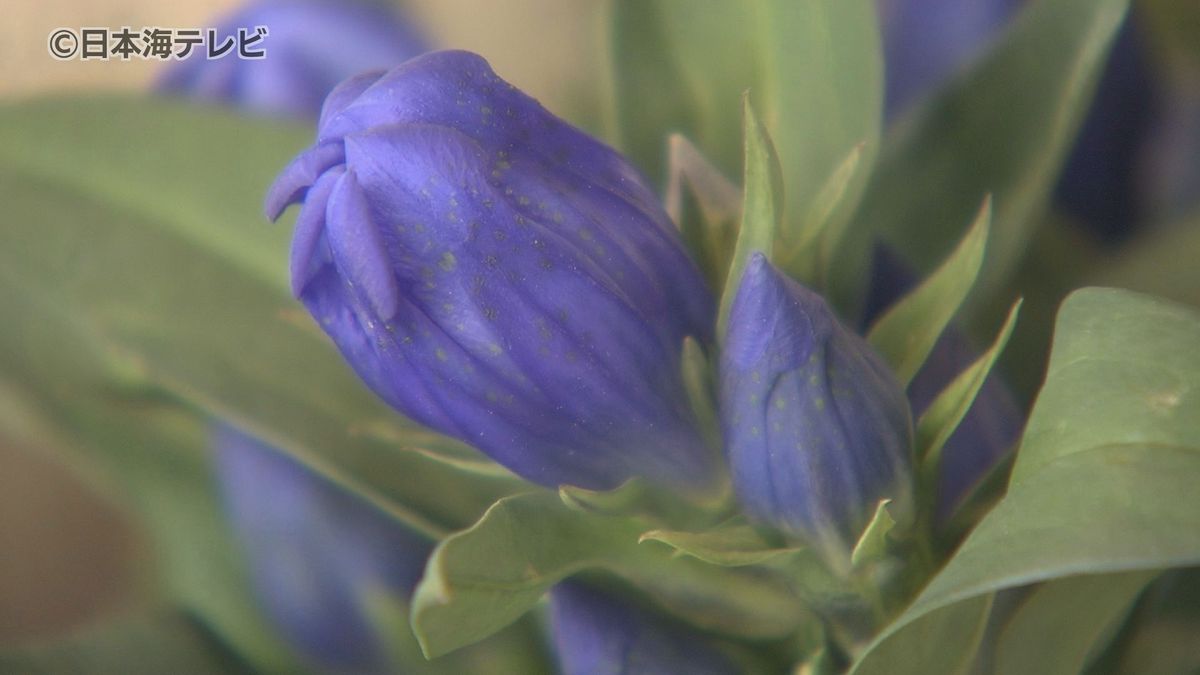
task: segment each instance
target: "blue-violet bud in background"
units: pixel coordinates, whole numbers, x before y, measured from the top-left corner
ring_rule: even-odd
[[[253,35],[257,26],[265,26],[269,33],[251,48],[265,52],[262,59],[241,59],[234,50],[217,59],[208,59],[204,43],[196,46],[188,57],[167,69],[155,86],[161,92],[191,96],[203,100],[225,102],[246,110],[274,116],[315,119],[327,94],[341,81],[360,72],[394,66],[428,49],[412,25],[385,3],[366,0],[263,0],[248,4],[217,23],[217,40],[236,35],[241,28]]]
[[[370,504],[313,473],[278,450],[230,426],[221,425],[214,433],[215,465],[228,516],[247,559],[260,603],[283,636],[298,650],[324,667],[359,670],[385,666],[383,644],[372,631],[365,606],[369,593],[390,592],[408,598],[420,577],[433,543],[425,537],[406,528]]]
[[[552,589],[550,607],[554,646],[562,675],[735,675],[741,671],[700,632],[612,595],[575,582],[564,582]]]
[[[902,114],[909,106],[926,97],[980,54],[1021,5],[1021,0],[876,0],[880,20],[885,62],[885,114],[890,119]]]
[[[368,385],[395,408],[421,423],[471,444],[521,476],[543,485],[570,484],[607,490],[636,475],[688,490],[713,485],[718,464],[701,440],[681,382],[680,353],[685,335],[710,342],[714,302],[652,190],[622,156],[561,120],[496,75],[479,55],[449,50],[417,57],[389,72],[361,75],[337,87],[324,105],[316,144],[286,168],[267,195],[267,213],[274,219],[291,203],[303,201],[294,236],[291,267],[293,290]]]
[[[823,553],[835,569],[842,567],[881,499],[892,499],[889,511],[900,521],[912,514],[912,426],[907,400],[893,373],[865,340],[841,323],[821,297],[776,270],[760,253],[752,255],[731,309],[728,332],[720,363],[720,389],[724,433],[734,486],[743,505],[753,517],[803,539]]]
[[[1023,414],[1011,392],[995,372],[988,376],[962,421],[943,447],[937,482],[936,518],[943,522],[1016,445],[1024,424]],[[963,330],[954,324],[945,329],[928,358],[909,384],[907,392],[914,417],[919,418],[945,388],[979,357]],[[869,326],[918,283],[917,275],[894,251],[883,245],[877,245],[874,252],[871,277],[864,315],[864,327]]]

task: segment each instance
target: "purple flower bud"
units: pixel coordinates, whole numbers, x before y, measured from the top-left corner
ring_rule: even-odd
[[[726,445],[737,495],[750,514],[806,541],[824,554],[835,569],[842,567],[881,499],[890,498],[892,516],[903,520],[911,512],[912,432],[908,404],[891,370],[863,339],[841,323],[821,297],[780,273],[759,253],[748,264],[732,307],[726,342],[720,364],[720,388]]]
[[[255,590],[266,612],[286,639],[305,655],[326,666],[357,669],[383,665],[384,651],[371,629],[363,602],[366,593],[388,591],[407,597],[416,585],[433,545],[427,538],[403,527],[370,504],[323,479],[275,449],[229,426],[219,426],[214,435],[216,470],[228,515],[249,563]]]
[[[207,59],[206,44],[195,45],[188,57],[169,68],[156,85],[159,91],[233,104],[244,109],[268,115],[315,119],[326,96],[341,80],[364,71],[391,67],[427,50],[424,41],[396,11],[382,3],[359,0],[263,0],[248,4],[220,22],[215,32],[218,40],[237,36],[239,29],[247,29],[253,36],[256,26],[265,26],[270,32],[251,49],[265,51],[264,59],[239,59],[235,50],[218,59]]]
[[[554,642],[562,675],[662,675],[673,674],[710,675],[734,675],[740,671],[699,632],[613,596],[574,582],[565,582],[556,586],[551,593],[551,617]]]
[[[565,483],[606,490],[635,475],[682,488],[706,487],[714,481],[716,463],[700,439],[679,375],[682,340],[687,334],[708,340],[714,313],[712,298],[650,188],[622,156],[547,112],[539,104],[496,76],[481,56],[451,50],[418,57],[385,74],[364,75],[347,81],[331,94],[322,113],[317,144],[286,168],[267,196],[267,213],[274,219],[289,204],[303,200],[293,243],[292,288],[367,384],[391,405],[419,422],[473,445],[526,479],[549,486]]]
[[[1023,427],[1023,415],[1012,394],[997,373],[988,376],[962,421],[943,447],[937,485],[936,518],[945,521],[961,502],[1015,446]],[[907,393],[914,416],[919,417],[948,385],[979,356],[962,330],[953,324],[945,329],[925,363],[910,382]],[[914,272],[894,251],[880,244],[875,249],[863,327],[871,324],[916,285],[918,280]]]
[[[980,53],[1020,6],[1022,0],[876,0],[880,18],[886,68],[885,101],[886,116],[891,119],[902,113],[906,107],[923,98],[949,78],[961,70],[966,63]]]

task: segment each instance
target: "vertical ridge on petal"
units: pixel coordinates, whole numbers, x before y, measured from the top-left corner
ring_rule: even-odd
[[[338,178],[329,199],[326,232],[335,263],[347,282],[361,293],[381,320],[386,321],[395,316],[400,304],[398,283],[393,273],[382,238],[362,189],[353,170],[349,169]]]

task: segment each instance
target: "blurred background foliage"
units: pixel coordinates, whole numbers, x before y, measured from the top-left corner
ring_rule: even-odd
[[[189,488],[207,468],[196,416],[179,412],[179,400],[145,384],[146,364],[121,351],[131,340],[149,354],[187,336],[189,325],[152,330],[128,316],[92,335],[65,316],[59,325],[0,327],[0,346],[11,354],[0,375],[0,646],[50,638],[108,616],[129,616],[116,645],[159,640],[179,654],[194,649],[213,659],[203,629],[187,640],[155,637],[164,623],[148,623],[138,612],[161,591],[147,589],[147,561],[164,554],[171,569],[167,594],[212,611],[207,619],[255,622],[237,588],[214,594],[210,574],[239,574],[237,560],[205,558],[206,552],[230,546],[211,494]],[[136,106],[98,99],[82,115],[55,117],[62,109],[22,101],[47,94],[145,91],[162,66],[149,61],[84,63],[55,61],[46,54],[45,37],[56,26],[138,26],[207,27],[235,1],[194,2],[19,0],[4,7],[7,18],[0,28],[0,101],[10,105],[0,118],[0,153],[45,177],[0,172],[0,204],[43,203],[55,209],[44,221],[97,217],[86,191],[98,185],[128,197],[138,181],[155,186],[156,201],[128,211],[161,214],[198,195],[177,191],[189,168],[165,166],[135,140],[148,126],[188,126],[191,113],[181,106],[143,115]],[[1143,164],[1134,180],[1167,187],[1120,226],[1091,228],[1067,208],[1017,210],[1032,243],[1007,253],[1012,272],[970,315],[975,337],[989,341],[1013,295],[1025,295],[1024,313],[1003,360],[1005,374],[1027,403],[1041,383],[1054,313],[1069,290],[1091,284],[1127,287],[1200,307],[1200,219],[1194,196],[1155,177],[1162,167]],[[584,129],[624,143],[654,181],[664,178],[665,155],[623,129],[623,119],[609,115],[608,98],[658,82],[614,82],[606,59],[608,3],[597,0],[409,0],[404,4],[434,44],[469,49],[485,55],[500,75]],[[46,300],[100,308],[109,299],[143,292],[152,303],[192,302],[205,297],[186,285],[173,289],[138,287],[136,275],[153,268],[153,257],[189,245],[188,224],[132,253],[118,248],[138,222],[123,215],[96,219],[115,247],[102,251],[65,240],[47,260],[9,260],[25,273],[0,277],[0,307],[19,317],[24,296],[9,291],[41,274],[64,275],[63,296]],[[319,438],[322,418],[358,414],[366,431],[327,474],[358,487],[386,451],[389,428],[375,424],[387,413],[342,372],[319,376],[344,387],[339,404],[304,399],[299,375],[280,384],[293,397],[282,401],[240,400],[215,377],[183,404],[280,423],[297,419]],[[1161,89],[1129,105],[1142,106],[1170,98],[1165,114],[1186,117],[1200,112],[1200,6],[1191,0],[1134,0],[1140,35]],[[287,332],[292,346],[308,318],[281,314],[275,292],[283,289],[283,262],[268,259],[290,235],[288,222],[271,227],[264,223],[245,237],[258,245],[229,258],[228,291],[246,302],[196,313],[197,325],[212,321],[247,322],[266,313],[279,319],[263,330]],[[1176,572],[1138,602],[1135,612],[1149,613],[1161,604],[1154,629],[1115,643],[1127,660],[1154,653],[1164,673],[1188,658],[1161,651],[1178,632],[1196,628],[1194,613],[1182,612],[1170,589],[1196,595],[1195,576]],[[263,124],[256,134],[220,148],[182,134],[173,156],[216,151],[249,167],[264,183],[311,134],[303,125]],[[741,176],[740,138],[715,135],[729,120],[694,120],[668,103],[642,111],[707,143],[715,162],[730,178]],[[422,524],[437,532],[469,525],[487,500],[512,490],[503,477],[482,475],[458,511],[442,509],[443,499],[417,504]],[[700,52],[688,55],[680,95],[703,101],[720,94],[695,84],[707,78],[741,80],[746,62]],[[671,36],[645,10],[617,15],[634,42],[618,58],[655,60],[657,52],[637,50],[662,39],[704,44],[693,36]],[[259,213],[254,190],[229,190],[247,198],[226,203],[217,179],[200,210],[220,219],[228,237]],[[73,288],[64,272],[85,255],[116,265],[129,255],[143,255],[119,288],[92,287],[84,269]],[[261,663],[286,664],[289,657],[256,626],[224,625],[221,633],[248,636],[237,648]],[[215,345],[210,361],[194,363],[189,383],[271,349],[271,336],[241,356],[238,345]],[[113,484],[113,474],[72,470],[97,446],[120,467],[123,484]],[[368,490],[384,497],[401,493],[420,503],[422,486],[376,475]],[[1185,139],[1164,132],[1146,152],[1195,160]],[[721,30],[731,3],[697,0],[714,18],[689,24],[689,31]],[[841,158],[833,142],[805,182],[815,188]],[[59,199],[49,175],[57,173],[86,188],[71,199]],[[927,271],[946,251],[933,247],[906,251]],[[21,358],[30,346],[71,357],[52,363]],[[0,236],[52,236],[53,232],[5,224]],[[81,122],[106,127],[108,133],[72,136]],[[121,175],[106,175],[101,159],[125,164]],[[177,451],[166,461],[144,459],[167,445]],[[280,285],[269,293],[244,280],[257,278]],[[38,663],[70,663],[70,647],[64,652]],[[19,119],[22,133],[3,134],[4,126]],[[193,621],[162,609],[167,623]],[[80,334],[96,354],[77,353]],[[315,332],[305,349],[326,348]],[[792,157],[789,176],[808,165]],[[148,656],[146,673],[165,667]],[[425,490],[441,490],[449,481],[433,481]],[[1034,96],[997,88],[1003,97]],[[745,51],[763,47],[746,36]],[[867,190],[863,175],[851,191]],[[127,509],[129,494],[144,502]],[[667,73],[680,64],[654,64]],[[871,128],[882,120],[853,120]],[[271,438],[297,452],[287,438]],[[40,125],[42,136],[24,135]],[[888,157],[879,160],[886,179]]]

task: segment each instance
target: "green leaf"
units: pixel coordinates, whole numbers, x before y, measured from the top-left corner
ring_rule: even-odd
[[[671,44],[672,37],[666,27],[658,4],[639,0],[613,0],[611,4],[610,55],[613,61],[613,83],[616,99],[624,103],[615,109],[616,135],[623,150],[656,185],[663,179],[669,132],[678,132],[693,135],[698,131],[697,102]]]
[[[0,672],[27,675],[50,675],[64,673],[88,673],[92,675],[222,675],[254,672],[241,663],[200,626],[181,613],[163,610],[145,615],[129,618],[87,629],[83,633],[43,645],[0,649]]]
[[[1069,577],[1044,584],[1036,588],[1009,620],[997,638],[994,671],[997,675],[1023,675],[1030,673],[1049,675],[1072,675],[1083,672],[1089,661],[1107,643],[1140,593],[1155,576],[1155,572],[1131,572],[1120,574]]]
[[[927,491],[932,490],[937,483],[942,449],[970,408],[1012,333],[1021,305],[1020,300],[1012,307],[1004,324],[991,347],[948,385],[928,407],[917,423],[916,437],[921,466],[920,471]]]
[[[857,146],[862,148],[857,167],[826,226],[836,231],[851,216],[866,183],[877,150],[882,104],[882,59],[874,3],[869,0],[761,0],[755,4],[757,22],[755,36],[760,48],[762,80],[757,89],[761,94],[765,125],[774,131],[788,197],[785,221],[790,229],[803,226],[803,217],[819,206],[821,189]]]
[[[609,5],[609,45],[637,40],[641,62],[612,55],[613,63],[634,70],[651,70],[649,74],[615,71],[613,91],[613,121],[631,118],[635,120],[646,96],[657,96],[660,92],[637,90],[631,83],[660,81],[668,95],[685,92],[694,103],[681,119],[656,119],[658,146],[669,133],[683,129],[685,124],[696,125],[695,129],[685,131],[727,175],[740,175],[742,158],[740,97],[746,89],[757,85],[756,45],[750,9],[745,3],[712,3],[699,13],[691,0],[613,0]],[[656,19],[655,26],[637,30],[626,36],[617,35],[619,25],[630,12],[652,14]],[[667,36],[662,40],[651,39],[656,32]],[[670,77],[677,77],[677,82],[661,82]],[[637,123],[649,127],[649,118]]]
[[[432,658],[479,640],[525,614],[557,581],[587,570],[608,570],[637,584],[665,608],[704,628],[750,638],[779,638],[794,632],[809,616],[785,582],[774,575],[716,567],[694,559],[673,557],[659,546],[639,544],[639,536],[649,528],[640,519],[608,517],[584,513],[564,506],[554,493],[539,492],[502,499],[472,528],[448,537],[435,550],[413,599],[412,625],[424,652]]]
[[[994,226],[979,284],[985,293],[997,288],[1019,259],[1075,135],[1109,45],[1126,11],[1128,0],[1042,0],[1028,5],[1002,41],[990,54],[895,128],[888,138],[854,224],[853,246],[845,247],[838,263],[840,287],[851,288],[863,277],[863,256],[872,239],[864,233],[880,232],[921,270],[931,269],[958,237],[959,224],[967,220],[984,194],[992,193],[995,203]]]
[[[639,538],[639,542],[654,541],[664,543],[680,554],[688,555],[714,565],[734,567],[760,564],[799,552],[800,548],[780,547],[769,542],[752,526],[739,522],[727,522],[715,528],[701,532],[674,531],[657,529],[643,533]]]
[[[780,257],[784,268],[795,278],[813,288],[823,288],[828,285],[835,253],[848,221],[844,218],[834,219],[835,215],[847,198],[852,180],[857,176],[865,145],[861,143],[854,147],[828,178],[816,195],[810,208],[798,227],[794,243],[786,240],[778,243],[784,252]]]
[[[723,287],[731,259],[742,209],[741,189],[730,181],[702,155],[700,151],[682,135],[674,134],[668,140],[668,180],[664,201],[665,210],[680,229],[683,241],[700,267],[712,289],[717,292]]]
[[[456,457],[477,459],[479,455],[454,441],[414,426],[383,405],[361,382],[286,289],[289,229],[269,226],[259,213],[262,196],[273,176],[303,141],[296,129],[227,112],[141,98],[109,97],[34,101],[0,108],[0,201],[6,205],[2,224],[13,245],[0,248],[1,305],[8,319],[24,327],[0,337],[9,353],[23,355],[4,367],[24,378],[43,379],[52,371],[73,378],[89,369],[90,383],[167,391],[215,416],[229,420],[284,449],[338,484],[407,512],[414,525],[431,531],[468,525],[496,498],[511,491],[515,481],[472,474],[402,448],[407,445]]]
[[[639,60],[616,58],[630,69],[650,72],[625,74],[624,79],[657,81],[666,101],[684,100],[677,92],[686,91],[696,109],[654,122],[658,138],[682,128],[724,172],[733,176],[742,168],[738,149],[739,96],[748,89],[754,91],[766,126],[774,131],[789,199],[785,221],[789,227],[800,227],[826,181],[853,148],[863,143],[863,158],[830,220],[846,221],[858,201],[876,153],[882,104],[882,60],[874,7],[870,0],[754,0],[750,2],[707,3],[701,12],[692,0],[628,0],[614,4],[615,27],[631,7],[655,16],[654,26],[637,29]],[[616,87],[617,117],[640,115],[648,99],[660,93]]]
[[[718,336],[724,336],[732,303],[740,286],[743,271],[751,254],[758,252],[770,258],[781,221],[783,196],[779,161],[770,137],[754,110],[749,95],[743,98],[744,114],[745,167],[742,218],[732,259],[722,293],[718,321]]]
[[[954,251],[941,266],[916,289],[894,305],[871,328],[867,338],[892,366],[902,386],[907,386],[928,357],[946,326],[951,322],[975,281],[984,257],[991,218],[991,201],[985,198],[974,219],[972,226]]]
[[[859,567],[873,561],[881,559],[887,554],[887,535],[897,523],[885,507],[892,501],[888,499],[880,500],[874,515],[857,542],[851,554],[851,562],[853,566]]]
[[[900,673],[958,675],[965,673],[973,661],[984,635],[992,604],[992,595],[983,595],[948,607],[944,607],[923,615],[904,627],[904,632],[897,634],[897,639],[877,644],[858,659],[850,670],[851,675],[895,675]]]
[[[225,513],[212,478],[205,422],[169,403],[72,388],[62,389],[63,380],[50,379],[5,386],[10,395],[21,397],[19,408],[39,441],[31,447],[45,448],[127,510],[149,541],[146,589],[151,601],[184,609],[221,637],[240,657],[257,668],[270,671],[293,669],[295,663],[257,608],[243,564],[225,518]]]
[[[1065,576],[1155,569],[1200,564],[1200,431],[1200,317],[1194,310],[1126,291],[1087,288],[1070,295],[1060,311],[1046,382],[1035,406],[1013,470],[1008,493],[981,522],[910,607],[875,640],[874,650],[908,642],[906,627],[931,612],[1002,589]]]

